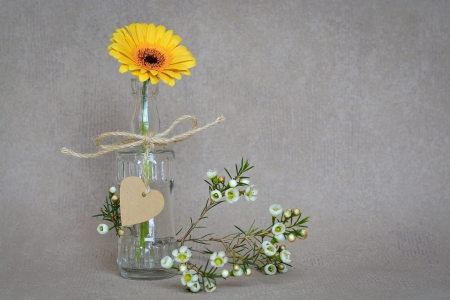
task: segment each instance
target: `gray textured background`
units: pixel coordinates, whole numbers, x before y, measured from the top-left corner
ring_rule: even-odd
[[[450,1],[89,1],[4,1],[0,2],[0,144],[2,156],[0,160],[0,299],[185,299],[275,298],[296,299],[450,299],[450,199]],[[88,161],[61,155],[63,145],[80,152],[94,152],[93,138],[104,131],[127,130],[131,115],[130,74],[119,74],[117,61],[108,55],[109,38],[115,29],[133,22],[153,22],[174,30],[197,59],[197,66],[173,88],[161,85],[159,101],[163,129],[182,114],[195,115],[202,126],[224,113],[226,122],[173,147],[177,156],[178,181],[176,186],[177,228],[187,224],[190,216],[196,216],[208,193],[202,178],[209,168],[231,167],[244,155],[256,166],[251,178],[261,191],[256,203],[240,202],[213,212],[208,225],[220,234],[233,230],[233,223],[246,228],[254,218],[259,226],[269,221],[268,208],[272,203],[301,208],[311,219],[308,239],[289,246],[293,253],[295,269],[276,277],[257,274],[250,278],[221,281],[215,294],[192,295],[185,291],[177,278],[155,282],[125,280],[120,277],[115,262],[115,236],[99,236],[96,231],[98,220],[89,217],[97,212],[109,187],[114,184],[114,153]]]

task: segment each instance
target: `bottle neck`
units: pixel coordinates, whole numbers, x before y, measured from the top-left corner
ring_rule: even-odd
[[[152,84],[148,81],[144,82],[140,82],[136,77],[131,80],[132,90],[132,94],[135,100],[135,108],[132,120],[131,127],[132,132],[138,134],[146,134],[149,132],[159,133],[160,129],[160,121],[157,106],[157,97],[159,89],[157,84]]]

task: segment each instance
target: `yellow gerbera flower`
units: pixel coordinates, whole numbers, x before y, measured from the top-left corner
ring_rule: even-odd
[[[159,79],[172,87],[175,83],[175,79],[181,79],[181,74],[190,75],[189,68],[196,66],[196,60],[186,47],[177,45],[183,40],[180,36],[174,35],[172,30],[167,31],[163,25],[155,26],[154,24],[136,23],[128,25],[124,28],[118,28],[111,39],[112,44],[108,46],[109,54],[115,58],[122,64],[118,71],[122,73],[129,71],[143,82],[149,79],[153,85],[158,83]]]

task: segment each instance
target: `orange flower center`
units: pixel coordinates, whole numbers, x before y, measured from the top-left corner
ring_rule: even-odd
[[[147,43],[142,44],[137,46],[132,52],[133,58],[137,65],[145,69],[150,70],[161,70],[167,67],[172,59],[172,55],[160,47],[155,45],[151,45]]]

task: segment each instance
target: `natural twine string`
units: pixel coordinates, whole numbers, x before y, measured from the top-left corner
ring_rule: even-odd
[[[60,150],[64,154],[81,158],[94,158],[113,151],[139,146],[143,146],[146,149],[143,162],[146,162],[149,152],[156,146],[166,146],[170,143],[180,142],[185,140],[192,136],[192,135],[216,125],[225,120],[224,116],[219,117],[215,121],[200,128],[197,127],[198,122],[196,118],[189,115],[185,115],[174,121],[168,129],[161,133],[156,133],[150,132],[144,135],[130,133],[128,132],[109,132],[103,133],[97,136],[94,142],[96,146],[100,149],[98,152],[85,154],[77,153],[64,147]],[[178,135],[168,138],[166,137],[173,129],[176,125],[186,119],[192,120],[193,125],[193,129]],[[102,139],[111,136],[123,136],[128,138],[120,142],[104,145],[100,144]],[[151,191],[146,176],[144,176],[144,183],[146,187],[145,196]]]

